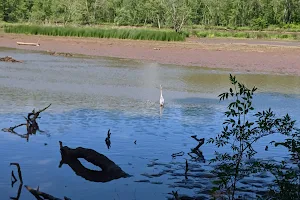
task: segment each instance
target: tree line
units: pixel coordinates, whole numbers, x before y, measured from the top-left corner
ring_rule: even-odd
[[[11,22],[23,22],[44,23],[81,24],[81,25],[107,23],[113,23],[119,25],[150,25],[156,27],[171,27],[178,31],[186,24],[195,25],[228,26],[238,27],[245,26],[250,26],[254,23],[262,24],[262,26],[275,25],[281,25],[300,22],[300,0],[0,0],[0,21]]]

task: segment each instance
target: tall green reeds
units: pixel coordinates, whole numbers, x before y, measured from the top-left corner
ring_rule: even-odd
[[[106,29],[86,27],[60,27],[48,26],[26,25],[5,25],[4,30],[7,33],[17,33],[38,35],[61,36],[67,36],[86,37],[109,38],[129,39],[138,40],[147,40],[170,41],[184,41],[186,37],[186,34],[182,34],[174,32],[174,31],[142,29],[132,29],[134,28],[128,29],[123,28],[121,29]]]
[[[294,33],[272,33],[268,32],[250,31],[217,31],[213,30],[195,31],[194,29],[193,34],[196,35],[198,37],[203,38],[207,37],[208,38],[218,38],[216,37],[223,38],[229,38],[227,37],[236,38],[244,38],[263,39],[281,39],[296,40],[300,40],[300,34]]]

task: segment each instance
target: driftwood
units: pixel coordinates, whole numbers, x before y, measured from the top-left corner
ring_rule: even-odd
[[[26,185],[24,187],[38,200],[63,200],[59,198],[57,198],[49,194],[39,191],[39,189],[36,190]],[[64,196],[64,200],[70,200],[69,198],[65,197]]]
[[[5,56],[7,57],[0,58],[0,61],[7,62],[17,62],[22,63],[22,61],[16,60],[9,56]]]
[[[112,161],[104,155],[99,153],[94,150],[81,147],[77,147],[76,149],[72,149],[66,146],[63,146],[61,141],[59,141],[60,147],[60,152],[62,158],[60,162],[59,168],[64,164],[68,164],[77,175],[82,177],[87,180],[94,182],[108,182],[112,180],[121,178],[125,178],[131,176],[126,173],[117,165]],[[82,165],[78,158],[82,158],[91,163],[101,168],[103,171],[92,170],[87,168]]]
[[[38,43],[31,43],[21,42],[17,42],[18,45],[23,45],[36,46],[40,46],[40,44]]]
[[[11,127],[7,128],[3,128],[2,131],[7,132],[9,132],[13,134],[17,135],[22,138],[26,138],[28,142],[29,138],[29,135],[36,134],[36,131],[44,132],[40,130],[37,122],[36,119],[39,118],[39,114],[44,111],[51,106],[51,104],[46,107],[36,112],[34,109],[32,112],[28,113],[27,117],[24,117],[26,121],[26,123],[24,123]],[[13,130],[15,129],[22,126],[26,126],[27,132],[26,134],[19,134]]]

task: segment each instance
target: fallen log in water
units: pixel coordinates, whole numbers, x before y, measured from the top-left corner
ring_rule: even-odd
[[[23,45],[36,46],[40,46],[40,44],[38,43],[29,43],[21,42],[17,42],[18,45]]]
[[[112,180],[121,178],[125,178],[131,176],[126,173],[117,165],[112,161],[104,155],[99,153],[94,150],[81,147],[77,147],[76,149],[72,149],[66,146],[63,146],[61,141],[59,141],[60,146],[60,150],[62,159],[61,159],[59,167],[60,167],[64,164],[68,164],[77,175],[82,177],[87,180],[95,182],[108,182]],[[82,158],[91,163],[101,168],[103,171],[91,170],[87,168],[82,165],[78,158]]]
[[[39,189],[36,190],[26,185],[24,187],[34,196],[36,196],[34,197],[38,200],[48,199],[46,200],[63,200],[58,198],[57,198],[49,194],[39,191]],[[64,196],[64,200],[70,200],[69,198],[65,197]]]
[[[22,61],[20,61],[16,60],[9,56],[4,57],[0,58],[0,61],[5,62],[15,62],[22,63]]]

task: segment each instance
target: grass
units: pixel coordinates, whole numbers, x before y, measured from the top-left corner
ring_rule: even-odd
[[[271,33],[267,32],[251,31],[221,31],[211,30],[195,31],[195,30],[191,33],[194,35],[201,38],[213,38],[217,37],[222,38],[230,38],[228,37],[235,38],[243,38],[262,39],[283,39],[296,40],[300,40],[300,34],[296,33]]]
[[[228,31],[254,31],[254,29],[252,27],[248,26],[239,26],[241,27],[233,26],[221,26],[203,25],[192,25],[190,26],[186,26],[190,29],[195,30],[209,30]],[[284,24],[280,25],[270,25],[260,31],[269,32],[277,32],[281,33],[292,32],[300,32],[300,25],[296,24]]]
[[[89,37],[104,38],[132,39],[135,40],[147,40],[170,41],[184,41],[188,34],[180,34],[170,30],[157,30],[153,29],[131,28],[106,28],[84,27],[67,27],[49,26],[27,25],[5,25],[3,30],[7,33],[16,33],[38,35],[61,36]]]
[[[147,40],[170,41],[184,41],[188,36],[193,35],[202,38],[240,38],[263,39],[275,39],[296,40],[300,40],[300,34],[295,31],[300,29],[299,25],[290,24],[285,27],[280,28],[276,26],[270,26],[263,31],[254,31],[249,27],[241,27],[235,28],[216,26],[205,26],[195,25],[191,27],[187,26],[181,34],[175,32],[171,29],[142,28],[131,26],[121,27],[113,26],[112,24],[98,25],[86,27],[79,26],[77,27],[50,26],[30,24],[18,24],[0,23],[0,32],[13,33],[18,33],[38,35],[63,36],[88,37],[105,38],[133,39],[134,40]],[[295,30],[289,32],[286,30]]]

